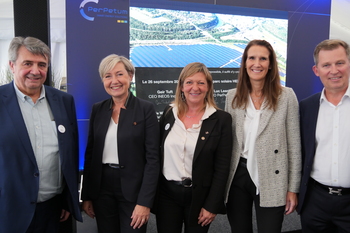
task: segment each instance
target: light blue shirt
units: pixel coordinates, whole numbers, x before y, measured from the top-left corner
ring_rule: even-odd
[[[30,97],[23,94],[14,83],[14,87],[16,92],[17,98],[28,133],[39,171],[39,189],[37,201],[42,202],[50,199],[56,195],[61,193],[63,189],[62,181],[63,177],[61,171],[57,133],[55,121],[48,102],[45,96],[45,87],[42,88],[40,96],[35,104]]]

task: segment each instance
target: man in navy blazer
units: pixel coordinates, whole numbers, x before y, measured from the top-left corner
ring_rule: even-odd
[[[76,116],[74,101],[72,96],[44,85],[51,55],[50,50],[42,41],[32,37],[15,37],[11,42],[9,50],[9,64],[14,77],[14,81],[0,87],[0,232],[6,233],[39,232],[58,232],[59,222],[67,219],[70,213],[78,220],[82,220],[79,208],[78,191],[78,136]]]
[[[298,211],[301,215],[302,230],[307,233],[314,232],[350,232],[350,145],[349,141],[350,129],[350,91],[349,87],[350,65],[350,49],[348,44],[340,40],[325,40],[316,46],[314,53],[315,64],[313,68],[314,73],[319,76],[324,86],[323,91],[305,99],[300,102],[300,115],[303,168],[299,199]]]

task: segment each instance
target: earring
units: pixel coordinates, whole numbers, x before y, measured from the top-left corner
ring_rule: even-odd
[[[186,102],[186,99],[183,92],[181,92],[181,98],[183,102]]]

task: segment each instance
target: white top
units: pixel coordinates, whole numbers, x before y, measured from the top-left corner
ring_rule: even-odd
[[[109,126],[105,139],[103,153],[102,162],[103,164],[110,163],[119,164],[118,151],[117,138],[118,124],[115,123],[111,117]]]
[[[215,112],[217,112],[215,108],[207,105],[206,109],[199,123],[200,124],[193,124],[191,128],[186,129],[185,125],[183,123],[178,117],[178,108],[173,106],[172,112],[174,113],[175,120],[174,124],[166,138],[164,144],[164,157],[163,174],[167,180],[181,181],[184,178],[192,178],[192,166],[193,158],[198,138],[202,124],[202,122]]]
[[[325,185],[339,187],[350,188],[350,171],[349,167],[350,161],[350,119],[349,121],[350,113],[350,90],[348,88],[339,104],[335,106],[327,100],[323,89],[320,99],[320,104],[316,129],[316,149],[312,172],[311,173],[312,178]]]
[[[246,110],[245,115],[244,126],[244,130],[243,151],[241,156],[247,159],[247,168],[252,180],[256,187],[256,194],[259,194],[259,190],[258,171],[256,155],[255,150],[255,146],[256,138],[260,120],[261,110],[256,110],[253,103],[251,98],[249,96],[249,103]]]

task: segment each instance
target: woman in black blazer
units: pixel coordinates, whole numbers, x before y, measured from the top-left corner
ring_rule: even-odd
[[[99,69],[100,74],[105,90],[112,97],[93,105],[90,121],[88,141],[86,149],[82,191],[83,209],[89,216],[96,219],[99,233],[108,232],[146,232],[146,226],[155,195],[159,172],[159,127],[154,107],[151,103],[135,97],[129,90],[130,85],[135,69],[130,61],[124,57],[112,54],[102,60]]]
[[[161,138],[162,172],[159,183],[159,189],[156,207],[157,228],[159,233],[181,233],[183,223],[187,233],[207,232],[217,213],[225,213],[224,200],[224,192],[229,170],[232,145],[232,138],[231,115],[218,109],[213,98],[213,82],[210,72],[204,64],[196,62],[187,65],[182,71],[179,78],[174,102],[165,109],[160,120]]]

